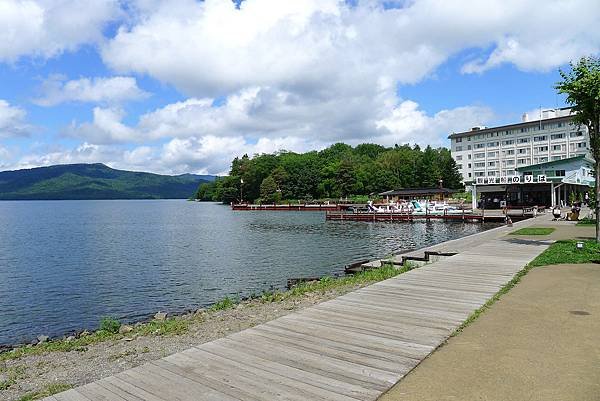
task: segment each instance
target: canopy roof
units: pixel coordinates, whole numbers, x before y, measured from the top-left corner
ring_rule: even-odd
[[[420,196],[443,195],[449,195],[458,192],[458,190],[451,189],[445,188],[433,187],[431,188],[406,188],[394,190],[383,192],[378,195],[383,196]]]

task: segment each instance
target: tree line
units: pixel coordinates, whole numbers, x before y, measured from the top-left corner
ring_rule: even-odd
[[[456,189],[462,188],[460,172],[448,149],[427,147],[422,150],[418,145],[412,146],[407,145],[388,147],[375,144],[361,144],[354,147],[340,142],[323,150],[300,153],[281,151],[273,154],[247,155],[233,159],[228,177],[219,177],[215,182],[200,184],[194,199],[205,201],[220,201],[224,203],[239,202],[253,202],[272,203],[295,200],[339,199],[354,196],[376,195],[381,192],[393,189],[421,187],[436,187],[440,185],[440,179],[444,187]]]

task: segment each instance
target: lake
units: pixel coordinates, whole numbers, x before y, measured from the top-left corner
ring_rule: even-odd
[[[41,334],[57,336],[85,328],[94,330],[103,316],[111,316],[127,322],[145,319],[160,310],[174,313],[209,305],[227,296],[243,297],[274,288],[284,288],[288,278],[341,274],[345,264],[362,259],[376,258],[453,239],[497,226],[492,224],[432,221],[386,223],[325,221],[324,212],[233,212],[227,206],[178,200],[118,201],[0,201],[0,345],[29,341]]]

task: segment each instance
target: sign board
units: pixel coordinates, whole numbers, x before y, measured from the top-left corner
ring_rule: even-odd
[[[547,179],[546,175],[538,175],[536,178],[532,175],[525,175],[521,176],[515,175],[510,176],[498,176],[476,177],[475,182],[476,185],[505,184],[519,184],[523,183],[527,184],[532,183],[545,183],[549,182]]]

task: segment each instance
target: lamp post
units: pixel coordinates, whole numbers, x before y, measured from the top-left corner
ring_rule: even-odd
[[[240,204],[244,203],[243,202],[243,186],[244,182],[242,177],[240,180]]]

